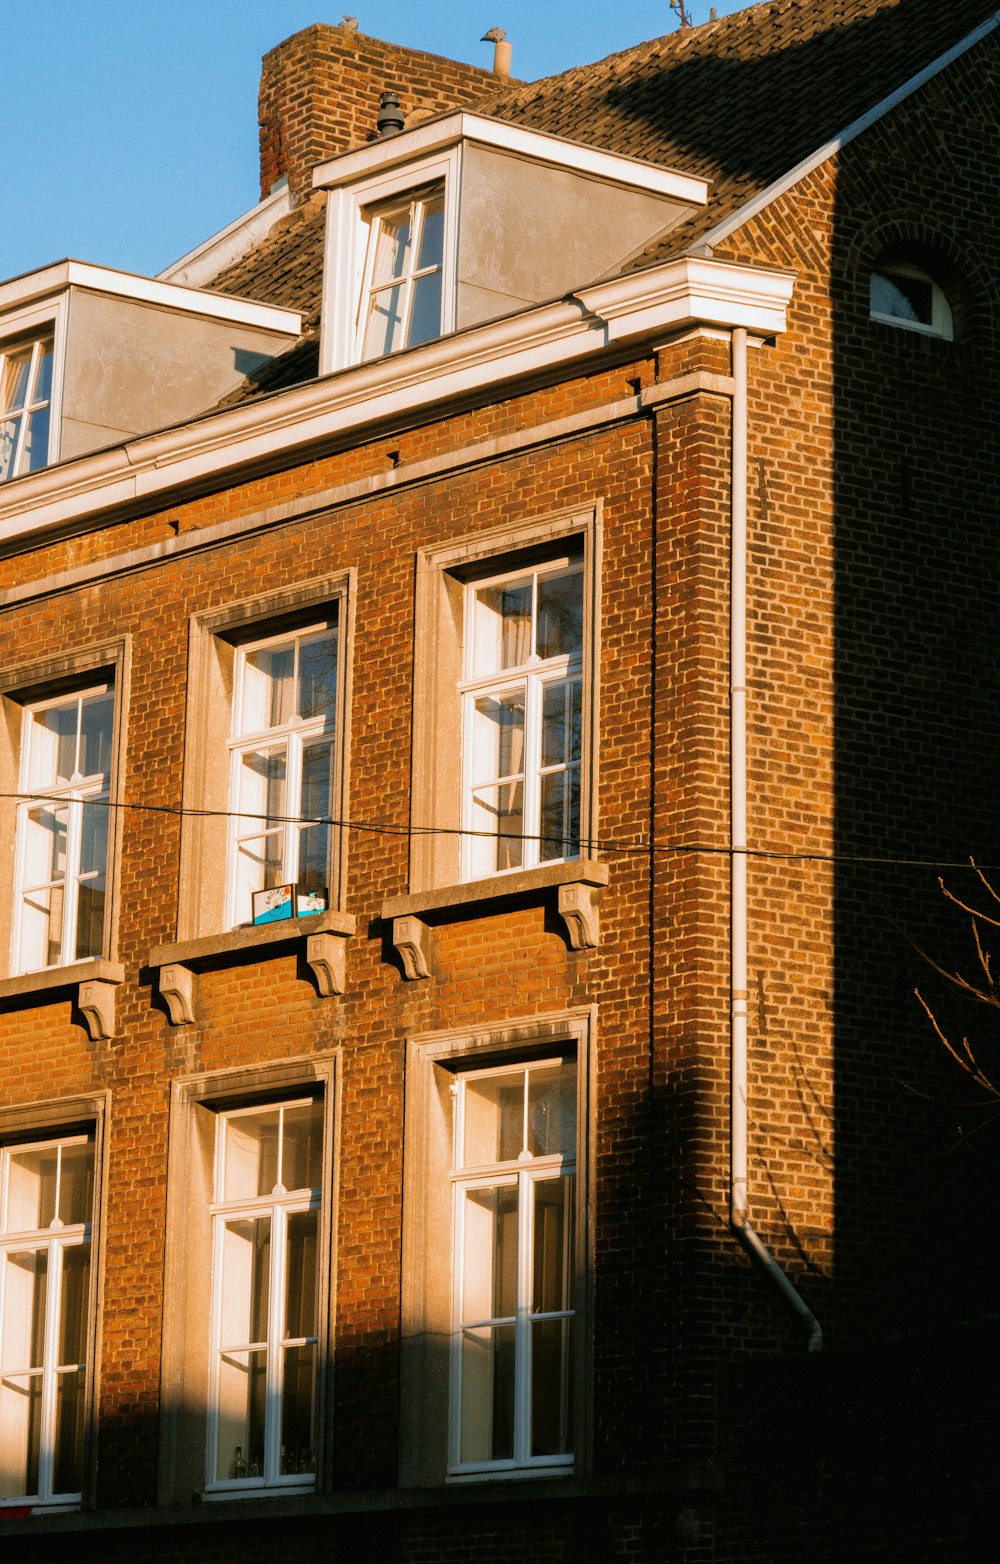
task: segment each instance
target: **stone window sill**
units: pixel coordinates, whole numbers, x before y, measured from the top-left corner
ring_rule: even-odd
[[[608,866],[589,859],[581,859],[496,875],[485,879],[387,898],[382,905],[381,918],[391,925],[393,945],[400,957],[406,979],[428,978],[431,974],[431,925],[477,910],[487,914],[515,901],[541,902],[555,889],[557,911],[564,924],[568,945],[575,951],[599,946],[599,910],[601,897],[609,878]]]
[[[155,946],[150,952],[147,965],[158,970],[160,996],[165,1000],[172,1025],[194,1024],[196,1018],[197,969],[224,964],[229,956],[257,951],[263,960],[277,948],[294,942],[304,946],[306,960],[322,997],[344,993],[346,940],[354,934],[357,925],[354,916],[337,911],[328,912],[257,926],[245,926],[216,934]]]
[[[224,1526],[307,1517],[316,1518],[387,1514],[441,1517],[467,1516],[484,1506],[533,1504],[564,1506],[568,1500],[614,1500],[648,1493],[660,1500],[666,1493],[693,1507],[708,1510],[725,1487],[721,1475],[710,1463],[685,1468],[678,1463],[643,1474],[636,1473],[526,1479],[513,1476],[500,1481],[420,1488],[346,1491],[239,1499],[216,1507],[209,1518],[202,1503],[151,1508],[64,1512],[36,1509],[30,1517],[5,1519],[4,1536],[29,1538],[40,1534],[89,1535],[167,1532],[182,1540],[185,1531],[213,1523]]]
[[[116,987],[125,981],[125,969],[121,964],[102,958],[90,960],[0,979],[0,1002],[35,997],[52,990],[76,990],[76,1003],[83,1016],[88,1033],[93,1041],[106,1041],[114,1035],[115,1027],[114,1001]]]

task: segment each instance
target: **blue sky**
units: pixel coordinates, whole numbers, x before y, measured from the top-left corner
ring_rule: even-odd
[[[489,26],[503,25],[513,45],[513,74],[531,80],[675,29],[677,22],[665,0],[418,0],[47,0],[0,0],[0,120],[6,127],[5,187],[0,228],[0,280],[67,256],[144,273],[155,273],[252,206],[258,200],[256,102],[261,55],[285,37],[317,21],[340,22],[345,5],[366,33],[487,67],[493,46],[478,41]],[[688,0],[695,21],[708,20],[709,3]],[[738,9],[744,0],[715,0],[719,15]]]

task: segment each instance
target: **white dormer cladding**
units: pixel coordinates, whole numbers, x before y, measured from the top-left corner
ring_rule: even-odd
[[[330,190],[324,275],[321,374],[376,357],[375,344],[390,352],[409,345],[406,326],[410,316],[420,212],[416,203],[412,230],[397,214],[423,190],[441,191],[441,264],[436,336],[481,324],[561,296],[615,272],[627,258],[707,202],[706,181],[465,111],[455,112],[335,158],[314,170],[313,186]],[[379,237],[390,214],[400,236],[391,257]],[[381,306],[380,333],[373,330],[372,313]],[[372,298],[375,284],[383,288],[378,302]],[[428,340],[425,308],[421,340]]]
[[[191,418],[207,411],[262,364],[296,340],[302,327],[299,312],[185,287],[67,259],[0,285],[0,354],[12,360],[25,343],[52,341],[46,451],[33,451],[31,462],[11,463],[11,479]]]

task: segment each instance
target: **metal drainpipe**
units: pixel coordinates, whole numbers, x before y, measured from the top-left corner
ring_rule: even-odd
[[[766,1276],[806,1329],[808,1351],[819,1351],[823,1343],[823,1328],[748,1220],[747,1189],[747,1043],[748,1019],[747,930],[747,786],[746,663],[747,489],[747,329],[735,328],[732,333],[732,370],[734,385],[732,409],[732,464],[730,680],[731,935],[730,1096],[730,1228],[754,1265]]]

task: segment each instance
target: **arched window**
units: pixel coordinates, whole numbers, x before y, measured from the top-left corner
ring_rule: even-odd
[[[925,270],[909,262],[881,262],[870,274],[870,315],[873,319],[905,329],[952,340],[954,334],[952,310],[944,290]]]

